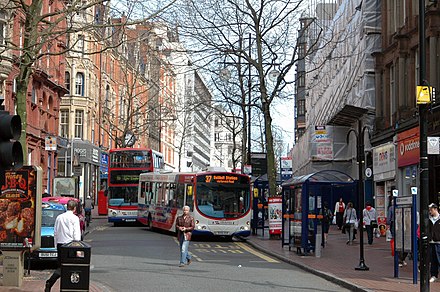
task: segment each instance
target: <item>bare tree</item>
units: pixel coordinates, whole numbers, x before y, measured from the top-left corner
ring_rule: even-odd
[[[157,16],[175,2],[172,0],[159,6],[147,4],[136,1],[123,3],[117,2],[113,10],[107,0],[93,0],[85,2],[81,0],[59,1],[34,0],[30,1],[10,0],[0,0],[0,11],[4,12],[9,16],[10,22],[17,26],[15,31],[20,32],[20,38],[12,35],[0,44],[0,51],[3,59],[12,63],[18,68],[18,75],[16,79],[16,101],[17,113],[21,116],[22,128],[21,143],[26,154],[26,140],[27,118],[26,104],[28,87],[33,75],[37,69],[36,62],[44,58],[78,51],[78,40],[69,43],[68,35],[81,32],[94,34],[98,32],[100,41],[103,45],[95,51],[85,52],[89,54],[95,54],[113,48],[119,47],[124,41],[123,29],[130,25],[144,22]],[[105,20],[124,13],[125,17],[121,18],[125,20],[118,23]],[[17,17],[19,21],[13,22]]]
[[[267,150],[269,189],[271,197],[276,194],[274,140],[272,130],[272,124],[271,105],[276,98],[288,98],[288,94],[285,90],[286,86],[295,81],[287,76],[297,60],[296,53],[295,24],[300,15],[303,1],[288,0],[284,1],[272,1],[268,0],[256,1],[249,1],[227,0],[222,2],[211,0],[200,2],[189,0],[183,0],[181,4],[188,17],[180,21],[181,31],[195,43],[194,49],[199,53],[200,61],[204,61],[206,66],[215,62],[219,62],[219,58],[226,53],[242,59],[244,64],[251,66],[251,80],[248,80],[248,90],[252,90],[252,96],[251,103],[247,102],[245,106],[259,107],[264,117],[265,139]],[[241,74],[241,79],[247,78]]]

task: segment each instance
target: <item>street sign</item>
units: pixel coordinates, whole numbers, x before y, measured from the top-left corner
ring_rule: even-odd
[[[82,166],[80,165],[76,166],[75,164],[73,167],[73,175],[76,176],[81,176],[82,174]]]
[[[417,104],[427,104],[431,103],[433,92],[433,87],[425,86],[417,86],[416,91],[416,96]]]
[[[365,175],[368,179],[369,178],[372,176],[372,169],[370,168],[366,168],[365,171]]]
[[[413,197],[411,196],[405,196],[403,197],[399,197],[395,198],[396,206],[408,205],[412,205],[413,201]]]
[[[45,150],[48,151],[56,151],[57,149],[57,141],[56,137],[49,136],[45,138]]]
[[[440,137],[427,137],[427,152],[429,155],[432,154],[437,155],[435,154],[440,154],[440,147],[439,145]]]

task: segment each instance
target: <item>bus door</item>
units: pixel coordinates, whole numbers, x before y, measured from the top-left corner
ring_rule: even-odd
[[[194,209],[194,201],[193,190],[193,186],[190,184],[185,184],[185,205],[189,206],[190,207],[190,211],[193,211]]]

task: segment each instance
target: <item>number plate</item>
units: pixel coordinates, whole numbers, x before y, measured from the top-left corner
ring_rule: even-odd
[[[56,258],[57,256],[57,252],[53,252],[51,253],[39,253],[39,257],[42,258]]]
[[[125,219],[126,222],[134,222],[137,220],[135,219]]]
[[[217,235],[229,235],[229,232],[227,231],[215,231],[214,233]]]

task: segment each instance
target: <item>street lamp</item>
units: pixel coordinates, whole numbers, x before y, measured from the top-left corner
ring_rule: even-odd
[[[362,209],[364,204],[364,191],[363,168],[363,164],[365,161],[364,144],[364,140],[365,130],[369,130],[367,126],[362,128],[362,124],[361,120],[358,120],[358,130],[350,129],[347,135],[347,145],[348,143],[350,133],[354,133],[356,137],[357,151],[358,175],[358,198],[359,220],[360,232],[359,230],[360,252],[359,265],[354,270],[368,271],[369,267],[365,265],[364,252],[364,240],[362,227],[363,223],[363,213]]]

